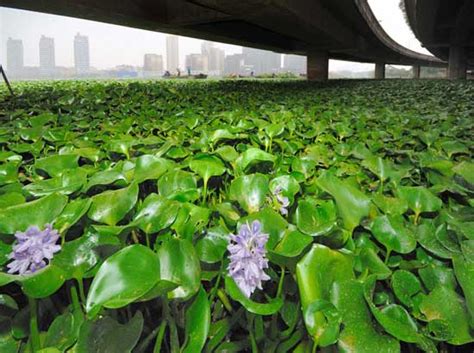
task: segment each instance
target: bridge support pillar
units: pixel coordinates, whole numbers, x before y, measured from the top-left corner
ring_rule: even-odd
[[[377,79],[384,79],[385,77],[385,63],[376,63],[375,66],[374,78]]]
[[[454,80],[455,79],[466,79],[467,74],[466,71],[467,67],[466,62],[466,57],[465,48],[460,46],[450,46],[449,50],[448,73],[448,79]]]
[[[323,82],[328,80],[328,70],[329,60],[328,53],[323,51],[312,51],[307,53],[307,79],[310,81],[318,81]]]
[[[420,65],[414,65],[412,69],[413,69],[413,78],[416,79],[420,79],[420,73],[421,69]]]

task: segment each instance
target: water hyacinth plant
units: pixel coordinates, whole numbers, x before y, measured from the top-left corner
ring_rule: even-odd
[[[46,224],[44,230],[40,230],[37,226],[31,226],[24,232],[16,231],[15,236],[17,243],[13,246],[13,250],[9,257],[13,261],[8,264],[8,273],[29,274],[33,273],[40,269],[45,267],[52,259],[54,254],[62,248],[56,243],[60,237],[58,231],[52,228],[51,224]]]
[[[454,353],[474,351],[474,242],[473,83],[421,80],[331,81],[323,85],[296,81],[222,81],[202,82],[16,82],[14,100],[0,87],[0,353],[198,353],[249,352],[280,353],[345,352],[366,353],[433,352]]]
[[[235,281],[247,298],[257,289],[262,289],[262,281],[266,281],[271,278],[263,271],[268,267],[268,261],[266,258],[266,251],[265,246],[268,240],[268,234],[262,233],[261,224],[258,220],[254,220],[251,225],[247,224],[243,224],[240,228],[238,234],[230,236],[230,243],[228,247],[230,263],[228,267],[229,274]]]

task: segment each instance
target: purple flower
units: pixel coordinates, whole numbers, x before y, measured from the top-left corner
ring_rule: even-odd
[[[24,232],[16,232],[15,235],[18,243],[13,246],[13,250],[9,257],[9,258],[14,260],[6,266],[9,268],[8,273],[19,273],[20,275],[33,273],[47,265],[53,257],[54,253],[58,252],[61,248],[61,246],[56,244],[59,237],[58,231],[52,228],[51,224],[46,224],[45,229],[41,231],[37,226],[31,226]]]
[[[289,214],[288,213],[287,207],[289,207],[290,203],[289,198],[285,196],[283,196],[282,191],[283,191],[282,187],[278,185],[273,192],[273,194],[276,198],[279,204],[280,209],[279,210],[281,214],[285,216]]]
[[[231,234],[229,244],[227,248],[230,253],[230,263],[228,267],[229,274],[234,280],[246,297],[250,297],[256,288],[262,289],[261,282],[271,279],[264,271],[268,266],[268,261],[266,258],[266,251],[265,246],[268,240],[268,234],[261,233],[261,225],[259,221],[255,219],[250,226],[248,223],[241,226],[237,235]]]

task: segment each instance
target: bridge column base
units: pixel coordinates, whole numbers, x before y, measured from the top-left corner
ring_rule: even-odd
[[[377,79],[385,79],[385,63],[376,63],[375,66],[374,78]]]
[[[420,79],[420,73],[421,69],[420,65],[414,65],[412,69],[413,69],[413,78],[416,79]]]
[[[466,79],[467,74],[466,69],[467,71],[465,47],[455,46],[451,46],[449,50],[448,73],[448,79],[454,80],[455,79]]]
[[[328,53],[323,51],[312,51],[307,54],[307,79],[310,81],[316,81],[323,82],[328,80],[328,68],[329,60]]]

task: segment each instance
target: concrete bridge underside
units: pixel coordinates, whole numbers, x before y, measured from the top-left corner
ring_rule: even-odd
[[[81,18],[139,28],[270,50],[308,56],[308,78],[315,80],[326,80],[328,76],[328,58],[336,59],[383,64],[412,65],[419,70],[419,66],[429,66],[442,67],[446,65],[442,60],[408,50],[392,40],[379,25],[366,0],[171,0],[0,0],[0,6],[10,7]],[[384,70],[379,69],[378,78],[383,77]]]
[[[432,53],[441,59],[449,61],[448,72],[448,78],[453,79],[461,79],[466,78],[466,69],[474,69],[474,0],[404,0],[405,9],[409,23],[418,40]]]

